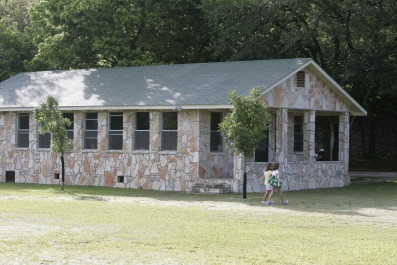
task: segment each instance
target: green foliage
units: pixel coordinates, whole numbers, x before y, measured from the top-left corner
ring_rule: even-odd
[[[166,63],[177,63],[203,61],[202,54],[206,53],[205,29],[198,5],[194,0],[155,1],[151,0],[121,0],[117,1],[99,0],[73,0],[69,1],[56,0],[41,2],[31,10],[32,24],[31,31],[37,33],[34,40],[39,49],[38,53],[29,65],[30,69],[57,69],[126,66]]]
[[[232,112],[228,115],[220,125],[220,130],[222,134],[227,140],[229,148],[234,152],[241,153],[247,158],[252,157],[254,149],[263,138],[268,127],[271,117],[266,106],[261,97],[261,92],[259,88],[253,88],[248,96],[238,96],[235,91],[230,91],[229,98],[233,107]]]
[[[30,38],[24,33],[24,29],[31,23],[27,11],[33,1],[25,0],[0,0],[0,82],[20,72],[25,71],[25,62],[32,59],[34,49]]]
[[[52,96],[48,96],[46,102],[42,103],[39,108],[34,109],[34,117],[40,125],[39,131],[41,135],[50,132],[52,136],[51,141],[51,152],[59,153],[63,156],[64,153],[69,151],[72,149],[73,145],[72,141],[67,137],[66,131],[66,127],[71,125],[71,121],[67,118],[64,118],[62,114],[58,109],[58,101]]]

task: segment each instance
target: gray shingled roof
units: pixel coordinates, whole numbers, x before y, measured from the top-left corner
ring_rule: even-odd
[[[44,101],[48,95],[54,95],[59,101],[60,107],[77,108],[92,108],[97,107],[106,108],[127,107],[132,108],[145,106],[149,108],[154,106],[159,107],[205,105],[211,107],[230,104],[227,98],[229,90],[236,90],[237,94],[246,95],[252,87],[258,86],[264,89],[268,89],[312,59],[280,59],[277,60],[243,61],[208,63],[169,65],[95,69],[33,72],[21,73],[1,83],[0,94],[0,109],[19,108],[34,108]]]

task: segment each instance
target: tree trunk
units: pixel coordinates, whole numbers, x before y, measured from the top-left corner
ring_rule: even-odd
[[[244,171],[243,176],[243,199],[246,199],[247,197],[247,178],[246,165],[246,161],[244,156],[244,163],[243,167]]]
[[[64,188],[65,172],[64,157],[62,153],[61,155],[61,165],[62,169],[61,184],[61,189],[63,192]]]

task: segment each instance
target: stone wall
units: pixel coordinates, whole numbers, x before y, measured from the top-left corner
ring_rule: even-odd
[[[280,174],[286,184],[282,188],[283,191],[294,190],[313,189],[335,187],[342,187],[350,184],[350,178],[345,174],[346,166],[343,162],[328,161],[326,162],[302,163],[298,162],[294,163],[288,163],[285,170],[280,170]],[[247,192],[258,192],[262,193],[265,192],[265,188],[263,184],[263,174],[266,167],[267,163],[248,163],[247,168],[248,172],[247,177]]]
[[[98,150],[83,150],[83,144],[84,112],[75,112],[74,131],[74,151],[65,154],[65,184],[86,185],[164,190],[175,190],[190,191],[192,186],[199,178],[224,177],[233,178],[233,156],[225,152],[213,154],[209,152],[209,111],[185,110],[178,112],[178,151],[161,151],[161,112],[150,112],[150,151],[133,150],[135,118],[134,112],[124,112],[123,119],[123,150],[117,151],[107,150],[108,118],[108,112],[98,112]],[[45,149],[39,149],[37,141],[38,137],[36,121],[30,116],[30,148],[15,148],[17,113],[6,113],[1,115],[0,148],[0,171],[1,181],[5,181],[5,171],[15,171],[16,177],[16,182],[50,184],[59,182],[53,175],[61,171],[59,157]]]
[[[265,95],[265,101],[270,107],[277,108],[282,108],[306,110],[314,110],[331,111],[344,112],[348,110],[348,108],[343,99],[338,95],[314,73],[310,69],[305,69],[305,87],[296,87],[296,75],[288,79]]]

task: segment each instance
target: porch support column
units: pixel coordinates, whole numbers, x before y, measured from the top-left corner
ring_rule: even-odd
[[[304,113],[304,122],[306,130],[305,129],[304,138],[304,161],[311,163],[315,162],[315,119],[316,113],[313,109]]]
[[[281,164],[280,166],[284,166],[286,168],[288,160],[288,110],[284,108],[280,109],[278,109],[276,113],[276,151],[275,157],[277,162]]]
[[[339,161],[344,162],[345,164],[345,171],[344,173],[347,177],[349,168],[348,169],[349,159],[349,114],[350,113],[346,112],[340,115],[339,116]]]

